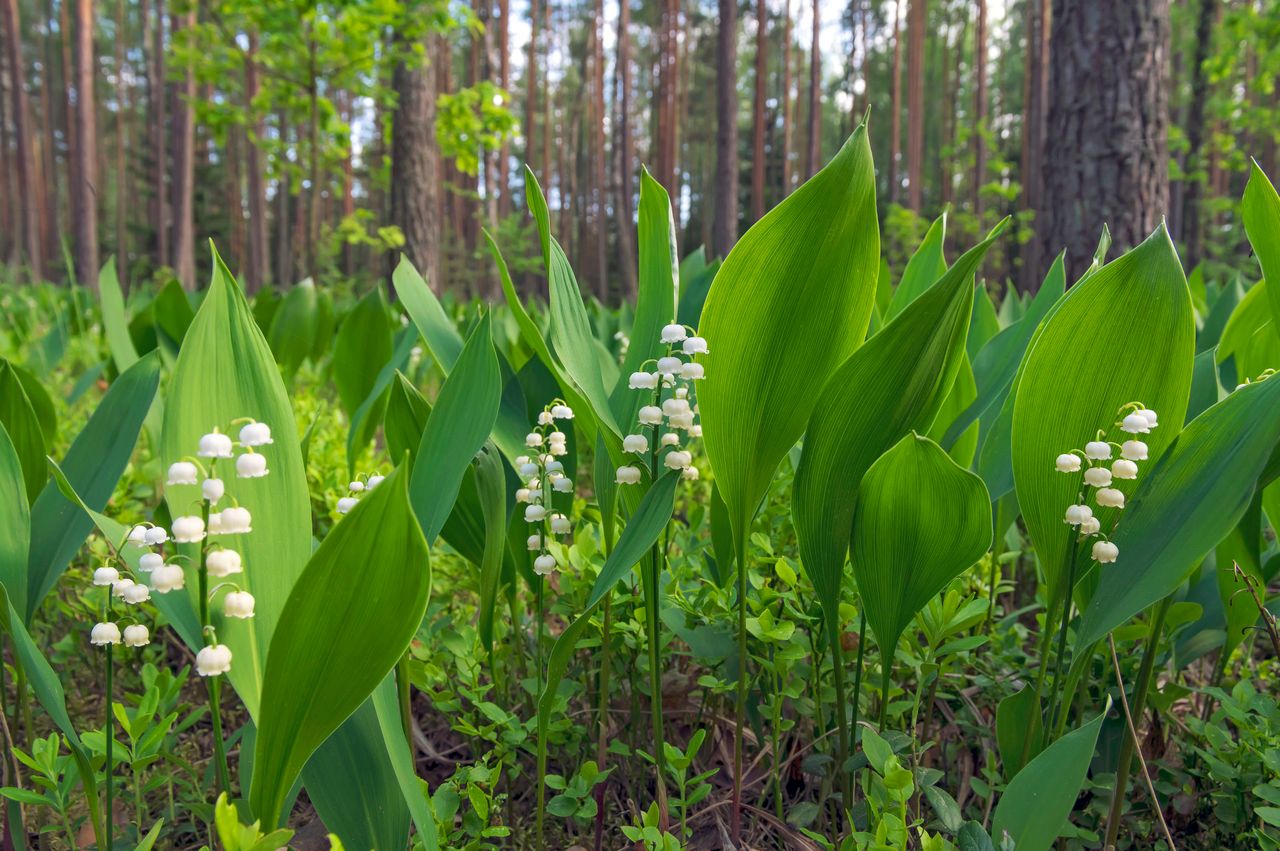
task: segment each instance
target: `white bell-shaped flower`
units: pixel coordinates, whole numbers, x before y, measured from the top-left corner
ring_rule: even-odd
[[[529,488],[525,487],[526,488],[521,488],[516,491],[515,498],[517,503],[527,504],[533,501],[533,493]]]
[[[1111,473],[1116,479],[1127,480],[1136,479],[1138,474],[1138,467],[1136,463],[1124,458],[1115,460],[1111,467]]]
[[[1122,491],[1109,487],[1104,487],[1096,491],[1095,497],[1099,506],[1115,508],[1124,508],[1125,504],[1125,497]]]
[[[563,463],[554,460],[548,462],[545,467],[547,474],[554,474],[558,473],[563,474],[564,470]]]
[[[196,669],[199,676],[205,677],[225,674],[230,670],[232,659],[232,653],[226,645],[218,644],[201,648],[197,654],[196,661]]]
[[[560,476],[552,480],[553,490],[559,493],[572,493],[574,490],[574,483],[572,479],[564,476]]]
[[[531,459],[530,456],[524,455],[520,455],[515,458],[514,464],[517,469],[526,464],[530,463]]]
[[[574,418],[574,412],[569,406],[562,404],[556,404],[552,406],[550,413],[553,418],[559,420],[568,420]]]
[[[366,488],[365,482],[358,480],[349,481],[348,490],[351,492],[358,493],[363,492]]]
[[[1066,453],[1058,455],[1055,462],[1055,467],[1057,471],[1067,473],[1076,472],[1080,470],[1082,462],[1079,456],[1073,453]]]
[[[562,457],[568,454],[567,445],[563,442],[555,442],[549,444],[549,454],[552,456]]]
[[[137,605],[150,599],[150,589],[145,585],[138,583],[134,583],[123,589],[121,593],[121,598],[126,604]]]
[[[199,470],[194,463],[186,461],[181,461],[171,464],[168,470],[167,484],[171,486],[180,485],[193,485],[198,483]]]
[[[152,571],[150,578],[151,588],[156,594],[164,594],[176,590],[182,590],[185,586],[185,573],[180,565],[172,564],[166,564]]]
[[[248,619],[254,616],[255,599],[250,593],[242,591],[232,591],[227,594],[223,602],[224,614],[228,617],[242,619]]]
[[[687,335],[687,331],[685,327],[677,323],[673,323],[663,326],[661,333],[661,342],[665,344],[672,344],[681,342],[686,340]]]
[[[553,418],[549,410],[544,410],[538,414],[537,423],[542,426],[549,425],[553,422]]]
[[[1148,447],[1146,443],[1140,440],[1132,439],[1124,442],[1121,449],[1121,454],[1122,458],[1132,461],[1143,461],[1148,460]]]
[[[682,379],[690,381],[702,380],[705,376],[705,368],[701,363],[693,362],[688,362],[681,366],[679,374]]]
[[[215,549],[208,553],[206,559],[206,568],[209,575],[215,577],[220,578],[243,572],[242,557],[237,551],[228,549]]]
[[[1121,430],[1131,434],[1141,434],[1150,432],[1150,427],[1147,418],[1140,413],[1137,412],[1126,415],[1123,419],[1121,425]]]
[[[225,533],[225,529],[222,518],[221,512],[211,512],[208,517],[207,534],[211,536]]]
[[[162,554],[149,552],[144,554],[139,558],[138,565],[138,570],[142,572],[150,572],[164,564],[164,559]]]
[[[1105,467],[1091,467],[1084,471],[1084,480],[1087,485],[1095,487],[1105,487],[1111,484],[1112,478],[1112,472]]]
[[[663,419],[662,408],[650,405],[639,408],[638,419],[641,424],[648,425],[660,425]]]
[[[651,373],[643,371],[632,372],[629,378],[628,386],[631,390],[651,390],[657,388],[660,377],[657,373]]]
[[[1085,453],[1086,457],[1092,460],[1110,460],[1112,450],[1110,444],[1104,441],[1089,441],[1085,447]]]
[[[701,424],[695,423],[690,425],[687,431],[690,438],[702,438],[702,428]]]
[[[1153,429],[1158,427],[1158,414],[1153,410],[1144,408],[1137,412],[1145,418],[1149,429]]]
[[[103,566],[94,570],[92,582],[94,586],[103,587],[110,587],[120,580],[120,576],[119,572],[116,568],[108,566]]]
[[[163,544],[169,540],[168,534],[163,527],[153,526],[148,528],[145,534],[145,544],[149,546],[155,546]]]
[[[260,422],[252,422],[242,427],[239,434],[241,445],[248,447],[254,447],[273,443],[269,426]]]
[[[663,447],[680,446],[680,434],[673,432],[665,432],[661,438],[661,444]]]
[[[1089,506],[1081,504],[1069,506],[1066,510],[1064,517],[1064,522],[1071,525],[1080,525],[1086,520],[1093,516],[1092,510]]]
[[[641,434],[628,434],[623,439],[623,448],[624,452],[633,453],[644,453],[648,451],[649,445],[647,437]]]
[[[237,456],[235,463],[238,478],[252,478],[263,477],[268,474],[267,461],[265,456],[259,453],[249,452]],[[363,483],[360,488],[363,489]]]
[[[205,536],[205,524],[201,517],[192,515],[175,518],[172,523],[173,539],[178,543],[194,543],[203,540]]]
[[[1101,564],[1106,564],[1115,562],[1119,553],[1118,547],[1113,543],[1109,541],[1098,541],[1093,544],[1091,552],[1093,559]]]
[[[543,545],[543,540],[542,536],[538,534],[528,536],[527,541],[527,549],[530,551],[540,551]]]
[[[91,631],[91,644],[99,646],[120,644],[121,639],[121,634],[119,628],[115,623],[109,622],[101,622],[94,625]]]
[[[673,415],[668,418],[668,423],[672,429],[686,430],[691,428],[694,424],[694,415],[692,411],[685,412]]]
[[[548,443],[553,445],[558,443],[563,444],[567,441],[567,435],[561,431],[553,431],[547,437]]]
[[[367,488],[372,489],[378,486],[386,477],[382,475],[372,475],[367,478]]]
[[[526,478],[537,475],[539,468],[537,464],[531,463],[526,463],[521,465],[518,469],[519,474],[523,477]]]
[[[543,445],[543,435],[537,432],[531,432],[526,435],[525,441],[526,445],[531,448],[535,447],[539,447]]]
[[[148,527],[144,525],[136,525],[130,529],[128,537],[129,543],[139,546],[145,545],[146,541],[146,534]]]
[[[700,479],[700,476],[699,470],[693,466],[687,466],[682,471],[682,479],[691,481]]]
[[[683,353],[687,355],[705,354],[709,352],[708,344],[705,338],[699,336],[690,337],[684,341],[682,348]]]
[[[123,598],[125,590],[136,584],[134,580],[128,577],[122,577],[113,584],[112,589],[112,596],[119,598]]]
[[[140,624],[133,624],[125,627],[123,633],[123,642],[125,646],[132,647],[141,647],[150,643],[149,631],[147,626]]]
[[[211,504],[215,504],[221,499],[225,492],[225,486],[223,480],[216,478],[204,479],[201,486],[203,499]]]
[[[525,507],[524,516],[525,522],[541,522],[545,517],[547,513],[545,507],[537,504],[531,504]]]
[[[220,514],[224,534],[239,534],[251,532],[251,515],[247,508],[236,506],[225,508]]]
[[[665,356],[657,360],[657,372],[664,376],[673,376],[678,374],[684,362],[680,358],[673,356]]]
[[[662,409],[665,416],[670,417],[686,413],[691,413],[691,408],[687,399],[681,398],[670,398],[663,401],[662,405]]]
[[[630,465],[617,467],[616,474],[616,483],[621,484],[638,484],[641,480],[641,471],[639,467]]]
[[[201,457],[214,458],[231,458],[233,454],[231,437],[216,431],[202,436],[199,441],[197,454]]]
[[[682,470],[690,466],[692,462],[692,456],[690,452],[681,450],[668,452],[664,457],[663,462],[668,469],[677,470]]]
[[[358,503],[358,499],[354,497],[343,497],[338,499],[335,509],[337,513],[345,515],[355,508]]]
[[[554,571],[556,567],[556,560],[554,556],[544,553],[536,558],[534,562],[534,571],[537,575],[542,576],[548,575]]]
[[[550,524],[552,532],[557,535],[562,535],[570,533],[572,529],[571,523],[565,515],[557,513],[552,515],[550,519]]]
[[[1081,535],[1089,536],[1097,534],[1100,530],[1100,522],[1097,517],[1091,516],[1079,524],[1079,531]]]

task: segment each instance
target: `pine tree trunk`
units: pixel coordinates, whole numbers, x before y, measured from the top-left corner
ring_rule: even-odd
[[[901,153],[901,125],[902,121],[901,104],[901,7],[904,0],[895,0],[894,7],[893,54],[892,58],[890,156],[887,170],[890,204],[899,203],[901,182],[898,170]]]
[[[972,186],[972,205],[981,232],[983,207],[982,188],[985,182],[987,154],[985,140],[988,104],[987,83],[987,9],[986,0],[977,0],[978,7],[975,36],[974,59],[975,86],[974,171]]]
[[[196,83],[193,69],[187,66],[175,99],[172,134],[174,139],[172,182],[173,235],[172,239],[173,265],[176,276],[186,290],[194,290],[196,285],[194,259],[194,179],[195,145],[194,104],[196,97]],[[176,35],[181,29],[194,27],[197,13],[193,10],[171,17],[171,31]]]
[[[619,11],[615,73],[617,77],[615,119],[618,130],[617,151],[617,195],[616,206],[620,222],[618,238],[621,272],[626,295],[633,300],[638,292],[637,253],[634,217],[632,204],[635,154],[631,128],[631,46],[630,33],[631,19],[630,0],[619,0]]]
[[[538,76],[538,45],[540,18],[539,0],[530,0],[530,37],[527,53],[525,73],[526,90],[525,99],[525,122],[526,164],[536,172],[545,172],[545,163],[536,156],[535,141],[537,137],[537,122],[539,109],[537,84]],[[545,173],[539,176],[545,179]]]
[[[1116,248],[1122,250],[1140,242],[1158,226],[1168,200],[1168,98],[1165,75],[1170,36],[1168,0],[1133,0],[1129,2],[1054,0],[1051,37],[1052,55],[1044,174],[1046,188],[1040,206],[1041,236],[1046,258],[1066,246],[1068,276],[1081,274],[1090,261],[1103,223],[1109,225]]]
[[[134,196],[125,159],[125,151],[128,145],[125,115],[129,104],[129,94],[124,74],[125,62],[126,7],[125,0],[117,0],[115,52],[115,129],[116,133],[115,158],[115,193],[116,269],[121,287],[127,288],[130,268],[127,211],[127,198]]]
[[[781,164],[781,187],[780,198],[786,198],[790,193],[793,185],[792,176],[792,158],[794,131],[794,100],[792,96],[793,81],[792,76],[793,63],[792,22],[794,18],[791,7],[791,0],[786,0],[786,5],[783,34],[783,69],[781,99],[783,107],[783,118]]]
[[[922,204],[924,143],[924,62],[925,30],[927,23],[927,0],[910,0],[908,28],[908,128],[907,151],[908,189],[907,207],[917,212],[921,212]]]
[[[1204,169],[1201,155],[1204,137],[1204,113],[1208,84],[1205,66],[1211,45],[1213,28],[1218,12],[1218,0],[1201,0],[1196,29],[1193,64],[1191,71],[1191,93],[1185,125],[1187,144],[1183,172],[1191,177],[1186,183],[1181,211],[1181,235],[1185,244],[1184,264],[1189,270],[1200,261],[1202,232],[1200,218],[1200,207],[1204,184]]]
[[[738,130],[737,126],[736,37],[737,0],[718,0],[719,20],[717,39],[716,104],[717,121],[716,130],[717,147],[712,242],[712,255],[726,257],[737,238],[737,191],[738,185],[737,162]]]
[[[248,261],[246,268],[246,286],[249,293],[256,293],[268,279],[267,230],[268,226],[264,169],[259,141],[263,134],[262,120],[251,105],[260,90],[256,54],[259,40],[255,31],[248,35],[248,50],[245,56],[244,74],[245,78],[244,90],[245,106],[248,122],[246,133],[245,157],[247,177],[248,203],[247,229]]]
[[[148,100],[147,131],[150,150],[150,165],[151,181],[149,206],[150,222],[154,243],[154,261],[157,266],[170,265],[170,250],[168,216],[168,190],[166,178],[168,161],[167,140],[167,107],[164,52],[164,0],[154,0],[154,24],[143,14],[145,47],[149,65],[147,94]]]
[[[75,121],[78,140],[78,180],[72,191],[72,203],[78,211],[75,238],[75,261],[77,282],[96,291],[99,265],[97,218],[98,165],[96,116],[94,44],[94,0],[75,0]]]
[[[273,244],[275,248],[277,261],[276,282],[278,286],[288,286],[294,279],[294,241],[292,235],[292,209],[298,202],[293,197],[292,179],[287,171],[282,172],[277,182],[276,193],[277,210],[276,217],[276,238]],[[282,109],[277,112],[278,135],[281,141],[287,145],[292,137],[296,141],[296,133],[292,131],[286,112]]]
[[[1020,176],[1023,192],[1021,201],[1023,209],[1039,211],[1043,184],[1042,168],[1046,113],[1050,0],[1029,0],[1026,8],[1027,20],[1026,51],[1023,95],[1024,103]],[[1020,253],[1021,261],[1019,288],[1025,292],[1035,292],[1042,279],[1041,239],[1032,238],[1022,245]],[[1041,222],[1037,219],[1034,223],[1035,230],[1039,230]]]
[[[593,223],[594,244],[592,250],[597,283],[596,289],[603,301],[608,304],[609,294],[608,269],[608,241],[609,227],[607,209],[607,170],[604,55],[603,39],[604,33],[604,0],[595,0],[592,22],[593,44],[592,73],[592,97],[593,101],[591,159],[592,168],[591,215]]]
[[[14,134],[16,138],[16,183],[20,206],[22,245],[33,281],[44,280],[44,268],[40,218],[39,193],[44,190],[36,184],[38,169],[32,135],[32,119],[26,90],[25,71],[21,48],[18,0],[0,0],[0,21],[3,25],[3,31],[9,75],[10,99]]]
[[[768,10],[766,0],[756,0],[756,28],[755,85],[753,111],[752,152],[752,221],[759,220],[765,213],[765,112],[767,83],[768,27]]]
[[[805,178],[811,177],[822,166],[821,123],[821,55],[819,39],[820,31],[820,0],[814,0],[812,11],[812,26],[810,56],[809,103],[808,124],[808,144],[805,165]]]
[[[440,157],[434,134],[435,116],[436,71],[432,62],[412,57],[409,44],[402,41],[396,45],[401,57],[393,71],[392,86],[397,95],[398,107],[392,117],[391,186],[391,222],[402,230],[405,242],[401,250],[434,288],[440,289],[439,261],[440,220],[437,176]],[[388,259],[392,269],[398,258],[394,251]],[[428,55],[438,57],[447,52],[428,50]]]
[[[499,19],[497,28],[498,72],[499,85],[505,91],[510,91],[510,0],[498,0]],[[497,212],[499,217],[506,217],[512,210],[510,183],[510,142],[504,139],[497,154],[496,172],[497,202]]]

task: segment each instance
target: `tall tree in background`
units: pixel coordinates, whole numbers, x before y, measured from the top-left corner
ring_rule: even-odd
[[[619,261],[625,292],[628,297],[634,297],[638,290],[636,238],[633,227],[634,218],[632,201],[635,157],[631,125],[631,42],[630,33],[631,19],[630,0],[619,0],[617,44],[617,61],[615,66],[617,103],[615,110],[615,123],[617,127],[616,164],[617,197],[615,202],[619,221],[618,231]]]
[[[94,0],[75,0],[75,123],[78,140],[78,180],[72,191],[72,202],[76,210],[75,259],[77,279],[83,285],[96,289],[99,264],[97,203],[98,181],[98,161],[96,121],[94,38]]]
[[[391,163],[391,223],[400,228],[404,238],[403,252],[434,287],[439,285],[439,184],[440,158],[435,137],[437,79],[433,63],[402,38],[397,39],[399,57],[393,69],[392,87],[397,97],[397,109],[392,120]],[[445,51],[430,51],[431,55],[447,58]],[[442,44],[445,39],[431,36]]]
[[[182,78],[175,88],[172,134],[174,142],[171,179],[173,228],[172,235],[173,268],[178,279],[186,290],[194,289],[196,284],[194,256],[195,132],[195,118],[194,111],[197,94],[194,70],[188,60],[182,72]],[[196,8],[192,6],[171,16],[171,30],[174,38],[180,38],[196,24]]]
[[[1047,112],[1048,66],[1051,0],[1028,0],[1026,9],[1025,68],[1023,79],[1023,105],[1020,176],[1025,209],[1039,211],[1044,179],[1042,166]],[[1043,272],[1041,258],[1041,240],[1033,238],[1024,243],[1020,250],[1021,261],[1019,287],[1028,293],[1037,289]],[[1034,224],[1037,229],[1041,226],[1038,219]]]
[[[792,176],[793,142],[794,136],[794,100],[792,96],[793,81],[792,68],[793,64],[792,23],[795,17],[791,8],[791,0],[785,0],[783,36],[783,72],[781,88],[781,96],[783,115],[781,162],[781,190],[780,197],[784,198],[790,194],[793,185]]]
[[[265,177],[261,153],[261,141],[263,134],[263,121],[252,105],[259,91],[259,72],[256,57],[258,40],[256,32],[251,31],[247,37],[248,48],[244,60],[244,93],[246,113],[248,117],[245,158],[246,162],[248,198],[248,262],[246,268],[246,285],[250,293],[255,292],[266,282],[268,265],[267,242],[267,215]]]
[[[116,13],[114,67],[115,115],[115,211],[116,264],[120,285],[127,285],[129,273],[128,226],[128,198],[133,194],[129,170],[126,166],[125,153],[128,143],[126,116],[128,109],[129,88],[125,82],[125,54],[127,41],[126,24],[126,0],[117,0]]]
[[[537,49],[540,20],[539,0],[530,0],[530,37],[527,49],[525,76],[526,85],[524,134],[526,151],[525,155],[528,166],[536,171],[545,170],[545,163],[535,158],[535,140],[537,136],[537,120],[539,116],[538,95],[538,62]]]
[[[891,107],[890,111],[891,135],[888,169],[889,202],[895,203],[899,202],[901,181],[898,170],[901,153],[901,7],[904,0],[894,0],[894,20],[891,77]]]
[[[1107,222],[1117,248],[1123,249],[1141,242],[1159,223],[1169,197],[1167,138],[1168,127],[1166,75],[1170,37],[1168,0],[1131,0],[1120,4],[1110,0],[1053,0],[1051,52],[1044,194],[1038,212],[1045,258],[1066,247],[1068,276],[1077,275],[1086,268],[1096,245],[1101,224]]]
[[[987,153],[986,141],[988,103],[987,80],[987,0],[977,0],[976,29],[974,39],[974,54],[975,98],[973,138],[974,142],[974,175],[972,189],[972,208],[981,223],[983,205],[982,188],[985,182]]]
[[[0,22],[6,49],[11,99],[10,107],[16,143],[16,181],[20,212],[20,230],[26,258],[33,280],[43,279],[43,255],[40,217],[42,189],[39,185],[39,172],[34,150],[32,120],[26,89],[24,62],[21,49],[19,8],[17,0],[0,0]]]
[[[726,257],[737,237],[738,182],[737,79],[736,24],[737,0],[718,0],[719,17],[716,48],[717,61],[716,82],[716,139],[717,151],[715,181],[712,240],[712,255]]]
[[[908,193],[907,208],[921,212],[923,196],[924,122],[924,64],[925,30],[927,26],[927,0],[910,0],[908,16],[908,105],[907,160],[908,182]]]
[[[1219,7],[1218,0],[1200,0],[1192,58],[1190,99],[1184,124],[1187,142],[1182,172],[1191,176],[1185,186],[1180,219],[1181,231],[1180,235],[1185,242],[1184,261],[1188,268],[1199,262],[1201,251],[1201,235],[1200,206],[1204,187],[1205,169],[1202,160],[1207,89],[1207,74],[1205,66],[1212,41],[1212,31]]]
[[[810,54],[809,103],[808,120],[808,146],[806,150],[805,171],[806,179],[816,173],[821,164],[821,115],[822,103],[820,32],[820,0],[814,0],[812,7],[812,24]]]
[[[751,215],[752,221],[759,220],[765,213],[765,115],[767,76],[767,59],[768,53],[767,22],[768,16],[766,0],[756,0],[756,44],[754,94],[752,128],[752,152]]]
[[[591,193],[590,218],[592,237],[591,253],[597,282],[597,291],[603,300],[608,300],[608,241],[609,227],[606,140],[605,57],[603,44],[604,28],[604,0],[594,0],[591,34],[592,38],[591,88],[592,109],[590,154],[591,170]]]

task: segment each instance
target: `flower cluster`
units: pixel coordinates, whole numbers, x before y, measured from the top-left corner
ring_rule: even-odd
[[[557,569],[557,560],[548,547],[551,538],[570,534],[573,526],[566,515],[554,512],[552,504],[553,493],[574,493],[574,482],[565,473],[563,463],[558,459],[568,454],[566,434],[560,430],[559,422],[572,420],[575,412],[558,398],[539,414],[536,428],[526,436],[525,445],[536,454],[517,456],[515,463],[523,485],[516,493],[517,502],[524,505],[524,518],[532,530],[527,542],[529,551],[538,553],[534,558],[534,571],[542,577]]]
[[[701,425],[697,421],[697,405],[689,400],[695,382],[705,377],[704,366],[691,358],[709,352],[707,341],[698,335],[690,336],[687,327],[671,323],[662,329],[661,340],[667,347],[667,354],[643,365],[654,364],[654,371],[640,370],[629,375],[629,389],[652,392],[652,403],[639,408],[638,416],[640,430],[624,437],[622,450],[638,456],[638,463],[619,466],[615,472],[618,484],[636,484],[641,481],[644,465],[655,476],[659,462],[668,469],[681,471],[683,478],[695,481],[700,472],[692,463],[692,453],[682,445],[681,431],[689,438],[701,437]]]
[[[1084,447],[1057,456],[1055,463],[1057,471],[1066,474],[1082,473],[1080,486],[1075,503],[1066,508],[1063,522],[1076,527],[1083,538],[1097,537],[1091,548],[1091,559],[1103,564],[1115,562],[1119,554],[1118,548],[1101,529],[1101,522],[1088,502],[1090,491],[1097,508],[1125,508],[1125,494],[1116,486],[1120,480],[1135,480],[1138,474],[1138,462],[1148,460],[1148,446],[1140,437],[1158,426],[1157,413],[1138,403],[1129,403],[1119,410],[1120,421],[1116,425],[1127,437],[1121,442],[1107,441],[1106,430],[1099,430],[1094,440],[1087,442]]]
[[[335,509],[338,514],[345,515],[355,508],[359,500],[361,494],[374,488],[385,479],[385,475],[373,474],[362,478],[358,477],[349,483],[347,495],[338,499]]]

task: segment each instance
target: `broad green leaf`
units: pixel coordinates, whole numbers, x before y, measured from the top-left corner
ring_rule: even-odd
[[[1115,261],[1089,273],[1058,302],[1029,347],[1013,403],[1011,440],[1012,469],[1022,514],[1050,588],[1051,604],[1059,598],[1074,528],[1062,522],[1063,511],[1076,499],[1079,478],[1055,471],[1055,456],[1084,446],[1101,428],[1112,434],[1120,407],[1135,401],[1159,413],[1163,424],[1146,436],[1152,458],[1157,458],[1175,437],[1188,403],[1194,351],[1194,318],[1185,280],[1173,245],[1163,225],[1144,242]],[[1113,509],[1099,514],[1106,529]]]
[[[186,292],[176,278],[171,277],[161,289],[152,304],[152,311],[156,325],[176,348],[184,342],[185,335],[194,319],[194,314]]]
[[[8,361],[0,359],[0,424],[8,433],[22,470],[25,484],[25,499],[28,504],[35,503],[47,479],[44,473],[44,457],[47,450],[45,438],[33,406],[15,371]]]
[[[431,413],[430,403],[403,373],[397,371],[396,378],[391,388],[384,423],[384,434],[390,458],[401,459],[408,453],[410,462],[414,462],[421,438],[422,432]]]
[[[701,357],[707,376],[697,389],[705,444],[739,547],[778,464],[798,440],[830,375],[862,342],[874,300],[879,258],[879,236],[875,205],[875,183],[866,125],[860,126],[828,165],[752,226],[733,248],[713,281],[699,328],[709,343],[710,353]]]
[[[392,358],[392,327],[381,288],[376,287],[357,303],[342,322],[334,342],[332,374],[341,404],[352,426],[348,444],[348,466],[352,470],[356,456],[372,438],[385,403],[385,397],[378,396],[363,420],[357,424],[354,419],[356,412],[370,395],[376,384],[380,373]]]
[[[91,509],[99,511],[105,508],[133,452],[142,425],[155,397],[159,381],[160,356],[152,352],[139,360],[113,383],[63,458],[61,466],[71,484]],[[93,521],[62,494],[54,482],[48,482],[31,509],[31,547],[28,565],[28,591],[25,614],[28,619],[53,587],[91,529]],[[42,470],[39,481],[45,481],[48,475]]]
[[[1265,588],[1267,584],[1262,574],[1260,549],[1263,535],[1262,520],[1262,494],[1257,491],[1237,524],[1215,548],[1215,573],[1225,618],[1226,636],[1223,652],[1229,656],[1248,635],[1248,629],[1259,620],[1259,612],[1252,598],[1244,590],[1242,584],[1235,574],[1233,567],[1238,564],[1243,573],[1257,582],[1259,588]]]
[[[347,438],[347,453],[349,473],[354,473],[355,461],[376,432],[378,423],[383,422],[385,435],[385,423],[384,418],[392,380],[408,363],[418,339],[417,328],[403,328],[397,336],[394,350],[378,372],[368,393],[352,415]]]
[[[999,701],[996,713],[996,736],[1002,767],[1002,775],[1009,781],[1020,772],[1024,764],[1023,755],[1024,744],[1029,740],[1034,748],[1039,742],[1043,714],[1039,700],[1032,687],[1025,685],[1017,692]],[[1039,749],[1035,749],[1028,755],[1034,757]]]
[[[268,336],[268,342],[276,360],[284,370],[286,375],[293,375],[313,349],[318,323],[318,309],[315,285],[311,278],[307,278],[289,290],[283,299],[273,318]]]
[[[677,313],[677,321],[687,326],[696,328],[700,326],[701,316],[710,287],[718,271],[722,261],[717,258],[710,263],[686,274],[683,264],[680,275],[680,297]]]
[[[372,699],[380,729],[383,735],[396,778],[418,832],[418,839],[423,842],[424,851],[437,851],[439,845],[434,818],[429,805],[426,783],[417,776],[412,751],[404,736],[394,678],[390,675],[375,689]]]
[[[10,368],[22,386],[34,412],[44,438],[46,446],[53,446],[57,433],[57,416],[54,403],[44,383],[31,372],[18,364],[10,362]],[[73,402],[76,397],[69,396],[68,401]],[[92,374],[94,370],[88,369],[85,374]]]
[[[434,542],[454,506],[462,480],[474,457],[488,438],[496,420],[501,397],[501,378],[496,355],[492,345],[490,318],[487,314],[472,333],[441,389],[432,413],[425,426],[414,463],[410,487],[411,501],[427,541]]]
[[[1062,830],[1073,808],[1093,756],[1099,732],[1106,713],[1102,712],[1098,717],[1059,739],[1030,761],[1013,779],[999,800],[994,813],[992,835],[998,843],[1006,832],[1015,841],[1018,851],[1048,851]]]
[[[859,485],[871,464],[913,429],[926,430],[935,417],[955,377],[962,358],[973,298],[972,277],[995,235],[963,255],[944,276],[848,358],[832,376],[820,396],[809,424],[796,477],[792,511],[803,566],[812,580],[830,630],[839,622],[837,610]]]
[[[1242,216],[1246,232],[1262,269],[1264,280],[1271,283],[1267,291],[1271,310],[1273,331],[1280,342],[1280,197],[1268,177],[1254,160],[1242,203]]]
[[[958,419],[976,401],[978,391],[974,371],[966,352],[961,357],[958,371],[947,395],[938,411],[937,416],[927,435],[930,439],[940,443],[945,435],[951,432]],[[969,468],[972,464],[977,448],[979,433],[979,423],[971,422],[946,449],[961,467]]]
[[[4,426],[0,423],[0,493],[7,496],[0,500],[0,582],[14,599],[24,602],[27,598],[28,573],[27,569],[30,538],[30,510],[27,500],[18,496],[24,492],[23,473],[18,456]]]
[[[454,324],[449,318],[427,282],[406,256],[402,255],[393,273],[393,285],[396,294],[421,334],[432,356],[445,374],[452,370],[462,351],[464,343]]]
[[[998,317],[988,289],[984,284],[980,283],[976,286],[974,306],[966,342],[966,351],[972,363],[979,353],[1001,329]]]
[[[1244,296],[1244,289],[1236,276],[1222,287],[1211,307],[1208,315],[1197,336],[1197,354],[1210,350],[1219,344],[1227,322],[1238,304]]]
[[[259,711],[253,775],[249,796],[253,813],[274,828],[287,793],[313,751],[364,703],[406,650],[425,613],[430,584],[427,546],[409,503],[406,470],[402,465],[377,487],[370,490],[322,542],[297,581],[281,613],[268,655]],[[359,576],[358,591],[350,582],[353,573]]]
[[[914,434],[906,436],[872,465],[863,478],[859,488],[850,547],[852,565],[869,623],[881,648],[895,648],[899,636],[922,607],[986,552],[992,541],[991,504],[986,488],[977,476],[959,467],[936,443]]]
[[[889,321],[926,290],[945,273],[947,266],[944,254],[944,247],[946,228],[946,214],[944,213],[931,224],[921,243],[908,261],[900,281],[894,292],[884,317],[885,322]]]
[[[488,443],[478,454],[474,471],[475,487],[483,514],[484,528],[484,546],[480,565],[480,596],[478,614],[478,629],[482,644],[492,654],[494,610],[502,577],[502,568],[507,545],[508,518],[507,511],[507,483],[504,465],[494,446]]]
[[[118,371],[123,372],[138,360],[139,356],[129,332],[124,299],[119,283],[114,257],[109,257],[99,273],[99,294],[103,324],[108,346]]]
[[[1275,324],[1270,312],[1268,283],[1264,280],[1251,287],[1229,317],[1222,333],[1215,357],[1219,364],[1230,358],[1235,362],[1237,380],[1241,382],[1257,377],[1267,368],[1280,368],[1280,341],[1272,330]]]
[[[1259,478],[1280,439],[1280,381],[1272,378],[1242,387],[1189,423],[1166,453],[1139,476],[1138,486],[1112,539],[1120,551],[1117,561],[1100,569],[1099,585],[1084,613],[1077,637],[1077,646],[1086,646],[1177,588],[1194,566],[1236,526],[1253,498]]]

